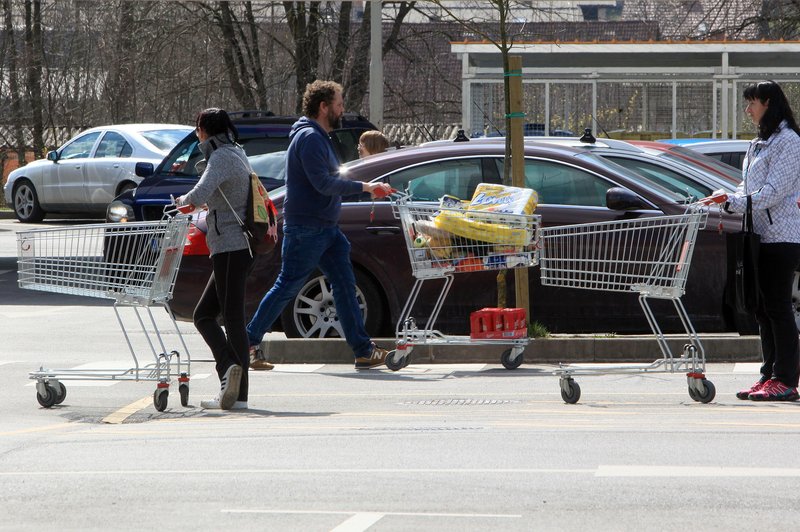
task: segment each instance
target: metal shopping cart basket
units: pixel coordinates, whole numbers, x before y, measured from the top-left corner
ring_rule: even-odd
[[[112,223],[23,231],[17,234],[19,287],[26,289],[114,300],[113,307],[133,359],[133,366],[125,369],[41,369],[29,373],[29,378],[36,381],[37,400],[44,408],[62,403],[67,395],[63,380],[118,380],[157,381],[153,399],[156,410],[166,409],[170,377],[178,377],[181,405],[188,406],[190,356],[168,303],[171,297],[182,256],[189,220],[188,216],[171,211],[160,222]],[[154,358],[150,363],[140,363],[120,313],[120,307],[131,307]],[[152,305],[165,308],[186,356],[182,361],[180,351],[167,349],[151,310]],[[153,328],[152,334],[148,331],[140,309],[144,309]]]
[[[613,373],[687,372],[688,392],[693,400],[705,403],[712,401],[715,395],[714,385],[705,378],[705,356],[701,342],[680,299],[684,292],[698,231],[706,225],[707,209],[692,204],[684,214],[608,222],[544,228],[542,232],[541,275],[542,285],[615,292],[638,292],[640,304],[661,351],[662,357],[649,364],[633,364],[605,366],[562,364],[554,373],[560,376],[561,396],[566,403],[577,403],[582,392],[572,376]],[[688,338],[680,357],[674,357],[648,303],[648,299],[660,299],[672,301]]]
[[[413,274],[416,280],[404,306],[396,327],[396,348],[387,357],[386,366],[395,371],[408,365],[410,353],[416,345],[510,345],[501,355],[501,361],[507,369],[517,368],[522,363],[522,353],[529,342],[527,329],[522,337],[476,339],[469,336],[446,335],[433,328],[454,280],[454,275],[459,273],[535,266],[539,260],[538,240],[541,223],[540,216],[468,211],[456,208],[447,208],[429,203],[415,203],[405,194],[393,200],[394,213],[401,221]],[[419,328],[412,312],[424,283],[434,279],[444,280],[432,311],[423,328]]]

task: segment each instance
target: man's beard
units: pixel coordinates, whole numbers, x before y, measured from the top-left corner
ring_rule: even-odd
[[[342,115],[336,116],[336,113],[334,109],[329,109],[327,118],[329,125],[332,129],[338,129],[342,127]]]

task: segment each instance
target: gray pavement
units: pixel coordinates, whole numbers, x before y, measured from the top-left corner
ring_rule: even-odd
[[[577,406],[562,402],[554,365],[531,350],[520,370],[502,369],[497,353],[463,355],[433,354],[418,348],[405,370],[355,372],[351,365],[310,358],[312,342],[271,338],[267,344],[278,366],[271,372],[251,372],[250,409],[236,413],[199,409],[200,400],[213,397],[219,386],[206,347],[190,323],[178,324],[192,357],[189,406],[181,407],[174,382],[166,411],[157,413],[152,402],[154,382],[68,381],[65,403],[49,409],[40,408],[28,372],[40,368],[130,367],[132,359],[112,308],[104,301],[18,290],[9,251],[7,226],[0,227],[0,278],[0,530],[30,530],[56,526],[70,530],[216,529],[325,531],[392,530],[748,530],[775,519],[790,524],[800,517],[793,490],[800,478],[800,458],[792,452],[800,432],[800,403],[762,404],[735,400],[734,391],[751,384],[758,372],[756,347],[741,348],[741,354],[708,365],[706,375],[718,389],[715,401],[705,405],[690,400],[683,374],[577,376],[583,394]],[[528,349],[546,346],[554,362],[578,347],[599,353],[619,337],[535,340]],[[164,312],[157,309],[148,332],[161,331],[166,350],[183,349]],[[145,362],[151,356],[130,308],[121,311],[137,355]],[[314,348],[316,353],[341,351],[342,343],[329,341]],[[642,337],[650,358],[658,356],[654,340]],[[722,342],[743,346],[750,339],[720,338]],[[290,363],[289,352],[307,363]],[[334,353],[333,361],[351,362]]]

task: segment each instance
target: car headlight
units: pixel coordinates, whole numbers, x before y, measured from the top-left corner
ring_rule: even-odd
[[[126,222],[135,220],[135,216],[132,207],[129,205],[119,201],[112,201],[107,208],[106,220],[109,222]]]

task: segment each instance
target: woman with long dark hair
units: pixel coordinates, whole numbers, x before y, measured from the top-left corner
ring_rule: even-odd
[[[243,149],[237,144],[238,132],[225,110],[212,107],[199,113],[196,119],[196,133],[200,142],[199,148],[205,158],[196,165],[202,175],[192,190],[177,200],[178,205],[208,206],[207,223],[208,227],[207,238],[213,270],[206,287],[195,309],[193,319],[196,327],[211,350],[216,363],[216,370],[220,380],[220,393],[215,399],[200,402],[204,409],[247,409],[248,379],[247,372],[249,357],[244,304],[246,278],[253,261],[248,244],[237,219],[244,219],[249,189],[249,175],[252,170]],[[224,331],[217,320],[221,315]]]
[[[737,392],[737,398],[761,401],[793,401],[798,399],[798,379],[800,375],[800,348],[791,295],[794,276],[800,265],[800,208],[797,201],[800,196],[800,132],[789,103],[780,85],[773,81],[763,81],[745,88],[743,96],[747,103],[745,111],[757,127],[758,135],[751,143],[743,164],[743,180],[734,194],[715,193],[709,200],[724,204],[727,212],[742,213],[746,211],[748,198],[752,201],[753,229],[761,238],[758,265],[761,300],[754,316],[759,323],[763,361],[760,378],[751,387]]]

